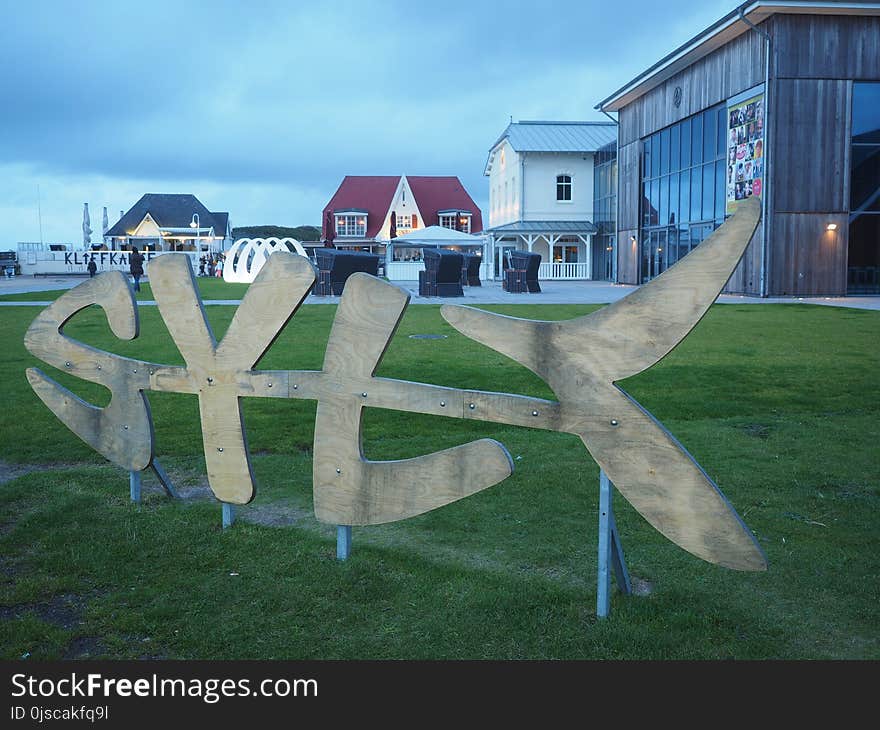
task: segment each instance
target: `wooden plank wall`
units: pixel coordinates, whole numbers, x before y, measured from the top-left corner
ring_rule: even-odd
[[[774,85],[775,97],[773,101],[773,135],[772,179],[775,212],[838,212],[848,210],[849,192],[849,171],[851,83],[844,80],[810,79],[778,79]]]
[[[770,202],[767,273],[769,295],[846,294],[847,222],[840,217],[849,211],[851,80],[880,80],[880,16],[774,15],[761,25],[773,35],[775,50],[771,63],[771,86],[769,93],[771,178],[769,184]],[[764,39],[756,33],[748,31],[622,109],[619,115],[621,152],[619,210],[618,282],[638,283],[638,251],[632,251],[630,239],[638,227],[640,170],[639,163],[639,139],[764,82]],[[724,291],[760,294],[760,236],[756,236]],[[675,87],[682,87],[682,101],[677,109],[672,102]],[[827,223],[839,222],[835,236],[825,236]]]
[[[751,239],[742,259],[723,289],[722,293],[739,294],[760,295],[761,287],[761,253],[763,229],[763,220],[757,228]]]
[[[759,35],[751,31],[735,39],[668,80],[621,110],[619,116],[620,153],[619,162],[618,283],[639,283],[639,246],[633,247],[629,236],[639,236],[640,168],[641,138],[764,82],[764,41]],[[757,294],[760,290],[760,238],[750,246],[724,291],[737,293],[741,292]],[[682,88],[682,101],[678,108],[672,103],[676,87]]]
[[[700,60],[627,106],[620,110],[620,146],[628,144],[764,82],[764,41],[756,32],[750,32],[742,35]],[[676,87],[682,88],[682,100],[680,106],[676,108],[672,101]]]
[[[774,208],[768,254],[769,294],[783,296],[842,295],[846,293],[850,183],[850,145],[852,80],[880,80],[880,17],[775,15],[768,22],[776,48],[773,64],[771,183]],[[837,231],[827,231],[828,223],[837,223]]]
[[[641,143],[636,141],[630,144],[620,147],[618,161],[618,178],[619,182],[618,197],[618,212],[617,279],[618,283],[639,284],[639,260],[638,247],[632,245],[631,236],[638,236],[641,187],[640,178]]]
[[[773,219],[773,233],[770,254],[771,258],[769,286],[770,296],[795,296],[842,295],[846,293],[846,277],[848,234],[848,213],[823,213],[776,213]],[[836,231],[827,231],[828,223],[837,223]]]
[[[640,177],[641,152],[641,143],[637,141],[624,146],[620,145],[618,160],[618,172],[619,180],[618,201],[619,208],[618,223],[618,228],[625,229],[637,229],[639,225],[639,216],[641,189]]]
[[[880,62],[878,44],[880,33],[880,17],[873,16],[781,15],[774,15],[768,20],[776,48],[776,78],[796,78],[877,80],[880,76]]]
[[[617,235],[618,266],[617,275],[617,282],[624,284],[639,284],[639,248],[638,244],[639,230],[634,228],[630,229],[618,230]],[[632,242],[632,236],[636,236],[636,242]]]

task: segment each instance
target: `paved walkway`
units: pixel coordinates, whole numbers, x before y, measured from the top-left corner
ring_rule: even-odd
[[[488,282],[480,287],[464,287],[464,298],[435,298],[418,296],[418,282],[393,282],[412,293],[411,304],[437,304],[447,302],[467,304],[601,304],[613,302],[627,295],[639,287],[594,281],[541,281],[542,292],[538,294],[510,294],[503,290],[499,282]],[[804,303],[872,310],[880,310],[880,296],[841,297],[767,298],[727,295],[720,295],[717,301],[724,304]],[[84,281],[84,277],[15,277],[11,279],[0,279],[0,296],[71,288]],[[337,304],[340,297],[330,296],[321,297],[309,295],[305,304]],[[47,306],[49,301],[28,302],[0,302],[0,306]],[[206,300],[206,305],[237,305],[240,300]],[[155,302],[138,302],[149,306]]]

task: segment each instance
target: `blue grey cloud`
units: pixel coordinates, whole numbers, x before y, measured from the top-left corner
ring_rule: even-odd
[[[66,199],[80,199],[78,210],[57,213],[47,199],[46,225],[52,230],[78,229],[82,201],[90,200],[93,213],[106,203],[114,210],[133,204],[121,192],[159,183],[204,197],[206,187],[230,202],[203,201],[210,207],[228,206],[236,223],[319,222],[314,198],[329,198],[344,174],[456,174],[484,207],[488,201],[482,169],[487,151],[510,118],[598,119],[593,104],[733,7],[733,3],[671,0],[661,7],[643,0],[623,0],[612,5],[598,2],[394,2],[174,2],[4,1],[0,45],[0,93],[5,105],[0,122],[0,195],[7,193],[0,225],[0,244],[33,237],[30,211],[15,214],[10,203],[12,188],[66,182]],[[248,184],[266,191],[261,204],[237,203]],[[112,191],[115,180],[121,199],[96,199]]]

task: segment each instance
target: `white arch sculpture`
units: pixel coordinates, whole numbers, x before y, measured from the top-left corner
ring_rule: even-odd
[[[230,283],[252,283],[259,272],[265,264],[269,256],[276,251],[291,252],[307,258],[307,254],[300,242],[292,238],[271,238],[249,238],[237,239],[226,253],[226,258],[223,268],[223,279]]]

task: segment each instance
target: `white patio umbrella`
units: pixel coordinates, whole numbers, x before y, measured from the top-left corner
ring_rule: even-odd
[[[103,208],[102,233],[105,237],[109,228],[108,211],[105,205]]]
[[[90,226],[90,221],[88,203],[84,203],[83,224],[82,223],[84,249],[88,249],[90,247],[92,230]]]

